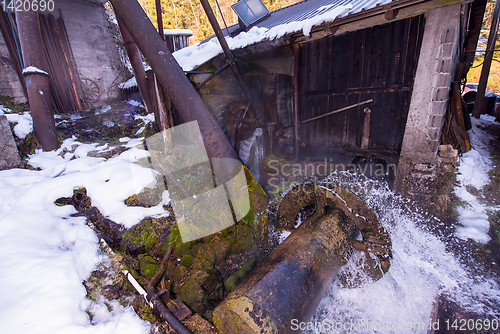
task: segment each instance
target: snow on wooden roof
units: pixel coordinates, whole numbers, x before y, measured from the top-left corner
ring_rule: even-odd
[[[379,6],[390,4],[392,0],[306,0],[269,13],[271,14],[255,24],[247,31],[243,31],[233,37],[226,36],[227,43],[231,49],[236,49],[267,40],[272,40],[277,39],[291,33],[302,32],[305,36],[309,36],[312,28],[321,24],[334,21],[335,19],[358,13],[364,10],[369,10]],[[222,50],[216,38],[213,36],[199,43],[175,52],[174,56],[184,70],[187,71],[191,70],[220,54]],[[236,31],[239,27],[236,25],[228,28],[230,32]],[[400,0],[395,2],[409,2]]]

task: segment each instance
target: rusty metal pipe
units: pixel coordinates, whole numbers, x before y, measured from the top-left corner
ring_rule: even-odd
[[[344,215],[338,210],[333,209],[314,223],[314,229],[309,229],[307,220],[296,230],[263,261],[214,311],[214,323],[221,333],[231,334],[242,333],[294,333],[294,321],[301,322],[307,322],[313,314],[330,285],[352,252],[352,248],[348,240],[355,235],[356,230],[353,224],[349,224]]]
[[[58,146],[57,134],[55,126],[53,107],[51,101],[51,93],[48,75],[40,72],[25,73],[28,95],[28,99],[33,120],[33,125],[36,138],[45,151],[56,149]],[[16,19],[21,47],[23,61],[25,68],[32,66],[43,71],[45,70],[43,55],[44,54],[42,37],[40,31],[39,20],[38,13],[33,11],[20,11],[16,13]]]
[[[213,117],[201,98],[185,75],[166,45],[139,4],[136,0],[111,0],[115,12],[120,18],[141,51],[148,61],[160,82],[184,121],[198,121],[198,123],[209,158],[230,158],[240,160],[238,155]]]
[[[145,72],[141,57],[139,50],[132,37],[128,31],[123,24],[123,23],[117,15],[117,20],[122,36],[128,56],[129,57],[137,84],[145,105],[148,112],[153,112],[154,110],[151,97],[149,90]]]
[[[367,265],[361,269],[374,280],[380,279],[389,269],[392,256],[390,236],[381,224],[373,210],[364,202],[353,194],[341,188],[330,189],[321,184],[311,183],[303,183],[295,186],[283,197],[276,215],[277,228],[295,229],[295,218],[301,208],[315,204],[315,213],[306,220],[253,271],[247,276],[225,300],[214,309],[214,323],[220,332],[226,334],[297,333],[299,323],[307,322],[315,311],[326,291],[339,272],[340,267],[346,264],[354,250],[362,251]],[[358,233],[361,233],[362,240],[357,240]]]

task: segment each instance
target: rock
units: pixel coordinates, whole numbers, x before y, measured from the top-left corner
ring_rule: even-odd
[[[152,256],[148,255],[144,256],[142,256],[139,261],[141,273],[147,277],[153,277],[158,269],[159,266]]]
[[[195,334],[209,334],[213,333],[212,329],[212,325],[206,320],[202,318],[199,314],[195,314],[184,322],[185,326],[191,331]]]
[[[191,255],[184,255],[181,260],[181,264],[187,268],[189,268],[191,265],[193,261],[193,259]]]
[[[439,145],[438,155],[441,161],[448,164],[453,163],[458,161],[458,150],[454,149],[452,145]]]
[[[3,114],[0,117],[0,170],[3,170],[18,167],[20,163],[19,153],[7,119]]]

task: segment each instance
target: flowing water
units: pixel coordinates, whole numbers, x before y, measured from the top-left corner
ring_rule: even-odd
[[[356,253],[352,257],[344,269],[363,283],[357,288],[343,288],[343,283],[337,278],[332,284],[309,323],[303,323],[302,328],[311,333],[427,333],[430,325],[436,327],[430,318],[439,295],[454,302],[463,310],[474,314],[481,319],[500,319],[500,287],[494,279],[483,277],[476,273],[474,268],[466,268],[460,261],[460,254],[453,254],[447,250],[449,244],[453,242],[453,236],[440,237],[428,227],[444,225],[440,221],[417,208],[408,200],[393,194],[384,182],[370,180],[363,176],[342,172],[333,174],[324,182],[333,187],[338,186],[351,191],[367,202],[377,213],[381,222],[390,234],[392,240],[393,258],[389,272],[378,281],[372,282],[368,276],[358,269]],[[452,325],[440,323],[440,328]]]

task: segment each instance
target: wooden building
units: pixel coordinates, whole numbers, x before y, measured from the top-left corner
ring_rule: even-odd
[[[464,69],[472,64],[474,53],[464,51],[476,48],[486,1],[428,0],[371,1],[367,0],[307,0],[271,13],[252,26],[245,27],[235,26],[229,28],[229,45],[244,34],[262,33],[263,39],[233,51],[250,91],[250,101],[256,111],[248,109],[241,100],[248,100],[232,72],[225,69],[226,60],[222,54],[210,59],[195,69],[199,71],[216,72],[215,76],[196,72],[191,78],[222,127],[230,127],[236,116],[259,119],[257,125],[261,130],[253,132],[255,125],[239,125],[239,133],[227,131],[239,147],[242,158],[257,175],[266,169],[264,161],[270,156],[296,162],[329,160],[333,163],[349,164],[354,161],[372,161],[381,162],[394,167],[389,182],[397,190],[417,199],[432,200],[436,178],[437,152],[448,104],[451,83],[464,77],[464,73],[454,73],[458,63],[464,63]],[[286,34],[270,39],[271,32],[287,28]],[[333,18],[328,16],[328,11],[337,10],[338,14]]]
[[[121,93],[117,86],[131,75],[123,66],[118,45],[121,41],[117,24],[110,19],[104,6],[107,0],[66,0],[51,2],[52,6],[47,6],[45,11],[39,11],[40,30],[44,44],[44,49],[39,51],[44,58],[51,83],[54,107],[57,113],[71,113],[99,105],[120,97]],[[23,88],[24,79],[21,74],[22,70],[20,55],[19,42],[14,12],[1,9],[0,14],[0,69],[0,95],[7,95],[13,97],[16,102],[26,102],[26,97]]]

